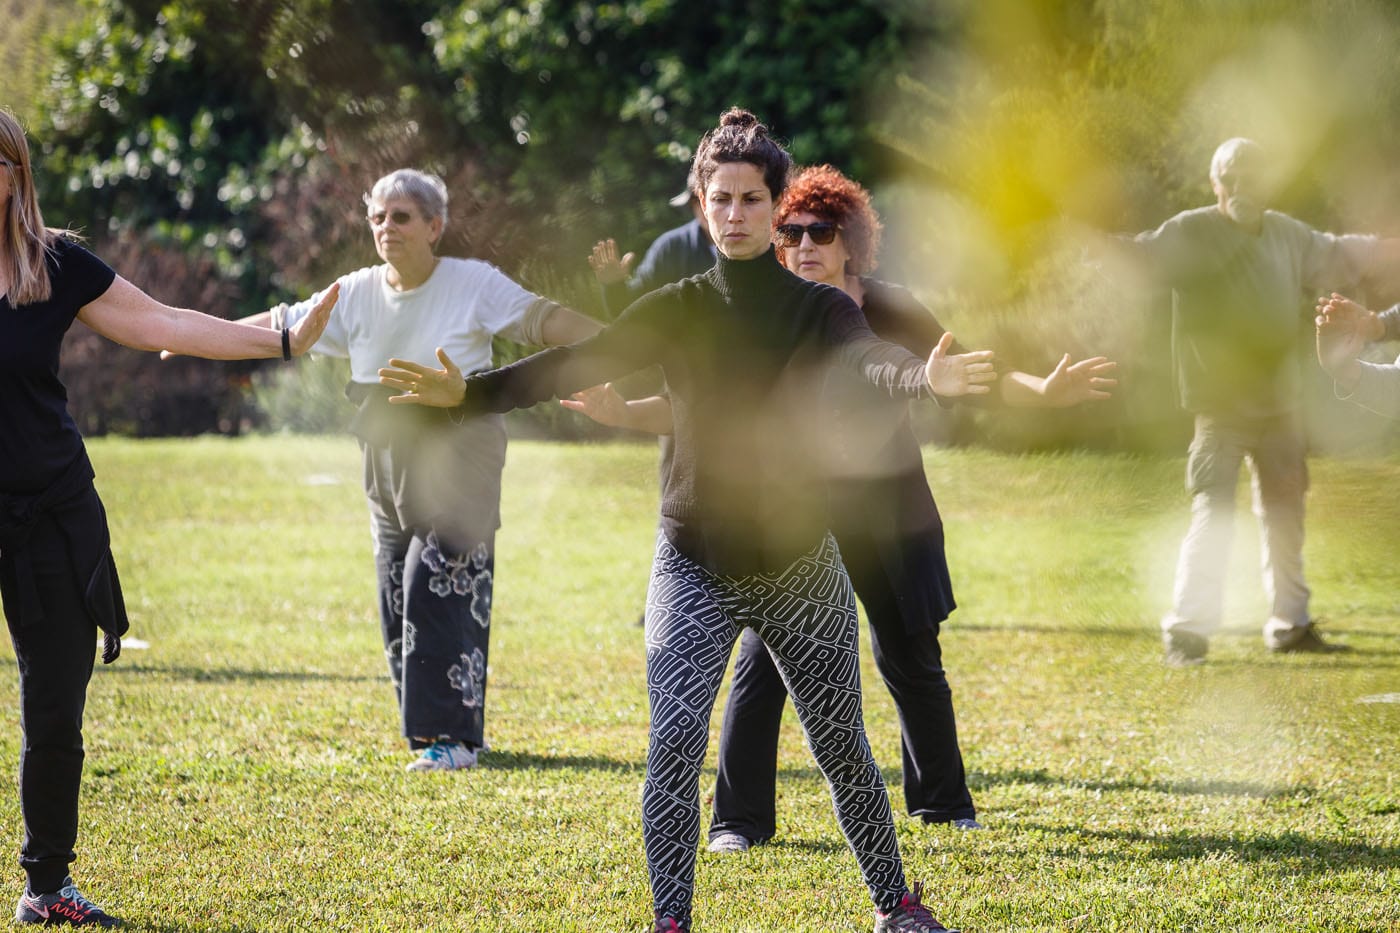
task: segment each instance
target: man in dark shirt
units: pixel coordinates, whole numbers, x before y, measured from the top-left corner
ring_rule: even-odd
[[[619,259],[614,239],[600,240],[594,247],[589,262],[602,289],[603,300],[608,317],[613,318],[638,297],[663,285],[707,271],[715,263],[716,249],[707,230],[692,176],[687,178],[687,189],[669,200],[673,207],[689,207],[693,215],[691,220],[658,236],[647,249],[635,272],[628,276],[636,254],[629,252]]]

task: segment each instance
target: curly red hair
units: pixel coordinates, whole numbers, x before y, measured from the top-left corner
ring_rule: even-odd
[[[784,223],[794,214],[807,213],[838,223],[849,258],[846,272],[855,275],[864,275],[876,269],[882,224],[870,201],[870,194],[863,186],[847,177],[831,165],[824,164],[803,168],[793,179],[784,193],[774,214],[774,226]],[[785,249],[780,244],[776,248],[780,262],[784,257]]]

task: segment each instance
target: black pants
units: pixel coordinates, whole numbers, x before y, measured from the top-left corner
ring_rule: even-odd
[[[97,627],[85,605],[78,569],[74,567],[62,533],[52,520],[40,519],[26,545],[44,617],[17,623],[18,612],[6,611],[20,678],[20,712],[23,741],[19,766],[19,786],[24,835],[20,858],[31,892],[46,893],[59,890],[75,857],[80,783],[84,759],[82,728],[87,686],[94,668]],[[0,563],[0,573],[14,574],[11,562]],[[14,579],[5,579],[7,593],[15,592]]]
[[[907,812],[930,823],[975,818],[975,809],[967,784],[957,733],[952,694],[942,666],[937,623],[909,632],[898,608],[899,595],[877,558],[846,535],[840,541],[852,583],[869,620],[873,656],[878,670],[894,700],[901,725],[904,793]],[[765,645],[749,630],[741,640],[730,696],[726,704],[719,743],[717,778],[709,837],[732,831],[755,841],[770,839],[776,832],[776,762],[780,723],[787,693]]]

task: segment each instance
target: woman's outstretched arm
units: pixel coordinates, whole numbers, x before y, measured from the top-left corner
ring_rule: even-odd
[[[98,333],[120,344],[137,349],[152,351],[167,350],[174,354],[214,359],[276,358],[284,353],[281,332],[255,324],[225,320],[195,310],[176,308],[163,304],[118,275],[104,294],[81,309],[77,318]],[[331,286],[309,315],[288,330],[288,350],[292,356],[302,355],[311,348],[324,330],[339,294],[337,283]]]

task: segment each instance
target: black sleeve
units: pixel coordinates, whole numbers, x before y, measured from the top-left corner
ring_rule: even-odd
[[[667,329],[670,308],[678,301],[677,288],[667,287],[643,296],[627,308],[617,320],[592,337],[572,345],[547,349],[500,368],[466,377],[466,395],[456,411],[466,415],[506,411],[527,407],[552,398],[563,398],[579,390],[620,378],[648,366],[662,362],[664,350],[671,342]]]
[[[51,271],[55,299],[62,295],[64,303],[72,305],[75,311],[99,298],[110,288],[116,277],[115,271],[94,254],[68,237],[60,235],[51,243]]]
[[[876,335],[853,300],[840,289],[828,286],[815,290],[813,300],[819,302],[819,319],[823,322],[824,338],[834,352],[838,363],[856,369],[870,383],[894,396],[917,397],[930,395],[925,374],[925,361],[902,346],[883,340]]]

